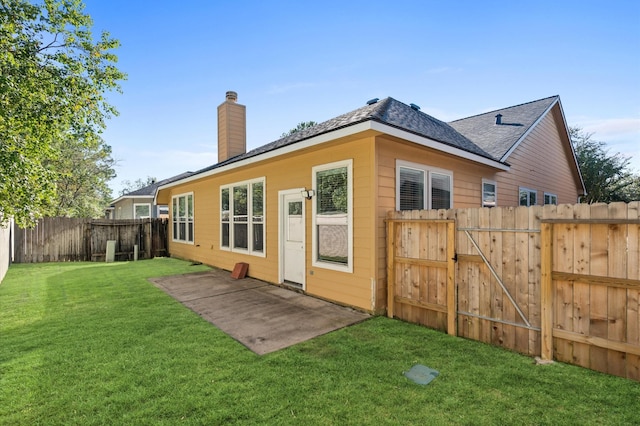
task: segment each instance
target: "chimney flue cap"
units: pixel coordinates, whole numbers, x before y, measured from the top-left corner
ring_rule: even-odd
[[[498,113],[495,117],[495,124],[497,125],[501,125],[502,123],[501,118],[502,120],[502,114]]]
[[[238,97],[237,92],[233,91],[227,91],[226,94],[226,100],[229,101],[236,102]]]

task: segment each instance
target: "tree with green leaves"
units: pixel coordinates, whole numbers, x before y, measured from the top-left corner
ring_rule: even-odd
[[[315,126],[317,123],[313,121],[305,121],[298,123],[296,127],[286,132],[281,135],[281,138],[289,136],[295,133],[308,128]]]
[[[587,194],[581,201],[588,203],[602,202],[606,203],[618,201],[627,201],[640,200],[640,176],[633,174],[629,169],[630,159],[618,153],[611,155],[608,150],[605,142],[592,139],[593,134],[587,133],[578,127],[570,127],[569,131],[586,189]]]
[[[89,15],[85,14],[80,0],[45,0],[34,4],[27,0],[0,0],[0,222],[12,216],[20,226],[33,225],[39,217],[55,212],[59,177],[65,173],[54,168],[64,154],[60,149],[68,143],[83,149],[99,149],[99,135],[105,126],[105,120],[118,112],[105,100],[105,93],[114,90],[119,91],[119,82],[126,76],[116,68],[117,57],[110,51],[119,46],[119,42],[103,32],[96,40],[91,31],[92,21]]]
[[[144,188],[153,184],[157,182],[157,178],[148,175],[146,179],[140,179],[142,178],[136,179],[133,183],[129,180],[125,180],[121,182],[122,188],[120,191],[120,195],[124,195],[137,190]]]
[[[60,155],[47,164],[47,168],[55,171],[56,192],[53,208],[51,212],[51,216],[84,217],[96,218],[104,215],[104,209],[111,201],[111,190],[107,184],[115,175],[114,167],[115,161],[111,156],[111,147],[99,139],[92,141],[79,141],[67,139],[56,148]]]

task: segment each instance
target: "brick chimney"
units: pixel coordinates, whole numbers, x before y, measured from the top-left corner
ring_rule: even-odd
[[[222,162],[228,159],[246,153],[246,106],[237,103],[237,93],[233,91],[226,91],[226,100],[218,106],[218,162]]]

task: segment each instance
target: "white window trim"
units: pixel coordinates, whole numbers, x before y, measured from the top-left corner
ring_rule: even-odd
[[[151,217],[152,213],[151,207],[152,209],[151,203],[133,203],[133,217],[134,219],[138,219],[136,216],[136,207],[139,206],[148,206],[149,210],[149,216],[145,216],[138,218],[141,219],[146,219]]]
[[[432,203],[431,196],[431,174],[435,173],[449,176],[451,187],[451,192],[449,209],[453,208],[454,190],[453,172],[449,170],[439,168],[417,163],[410,162],[402,160],[396,160],[396,186],[395,190],[396,200],[396,210],[400,212],[400,168],[409,168],[425,172],[426,179],[424,186],[424,199],[426,203],[425,209],[428,210],[432,209],[431,204]]]
[[[520,192],[525,191],[529,193],[535,193],[536,197],[536,204],[532,204],[535,205],[537,205],[538,201],[537,192],[539,191],[525,187],[519,187],[518,192],[518,206],[522,206],[520,204]],[[528,197],[527,203],[527,207],[533,206],[531,205],[529,201],[530,197]]]
[[[348,257],[346,265],[317,260],[318,253],[317,216],[317,202],[314,198],[312,201],[312,266],[320,268],[349,273],[353,273],[353,172],[353,159],[340,161],[312,167],[312,187],[316,195],[318,194],[316,178],[317,172],[336,168],[347,167],[347,197],[348,203],[347,207],[348,245]]]
[[[160,217],[162,214],[160,210],[164,207],[167,209],[167,213],[168,215],[170,210],[168,205],[157,205],[156,207],[156,211],[157,217]]]
[[[266,210],[266,179],[264,176],[259,178],[231,183],[226,185],[221,185],[218,193],[219,201],[221,201],[222,191],[224,188],[229,190],[229,226],[229,246],[222,246],[222,226],[223,224],[221,216],[219,222],[219,249],[225,251],[241,253],[259,257],[266,257],[267,244],[266,243],[266,223],[267,219]],[[247,211],[248,215],[247,228],[248,249],[237,248],[233,247],[234,228],[233,213],[233,188],[239,186],[247,185],[247,192],[248,202]],[[263,187],[263,219],[262,223],[263,227],[263,251],[254,251],[252,248],[253,234],[253,219],[252,215],[253,199],[253,194],[251,185],[255,183],[262,183]],[[220,207],[220,214],[223,212]]]
[[[482,205],[482,207],[497,207],[498,203],[497,202],[497,182],[493,180],[483,178],[482,180],[481,195],[482,201],[481,199]],[[493,206],[485,204],[484,193],[484,185],[486,184],[490,184],[494,186],[494,204]]]
[[[195,215],[195,197],[193,192],[184,193],[173,195],[170,207],[171,229],[172,237],[172,241],[177,243],[193,245],[195,244],[195,224],[196,220]],[[185,197],[185,203],[186,199],[190,194],[192,196],[193,210],[193,241],[177,239],[175,234],[173,225],[175,216],[175,212],[173,210],[173,200],[177,198]],[[186,233],[188,239],[188,213],[187,211]]]
[[[557,194],[550,193],[546,192],[544,192],[543,204],[545,205],[548,204],[557,205],[558,203],[557,198],[558,200]],[[554,197],[556,202],[554,203],[546,203],[546,200],[544,200],[548,197]]]

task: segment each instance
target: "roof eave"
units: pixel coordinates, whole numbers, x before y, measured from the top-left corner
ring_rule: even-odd
[[[374,122],[372,129],[430,148],[438,151],[443,152],[478,163],[493,167],[503,171],[508,171],[511,167],[504,162],[494,160],[447,144],[440,141],[416,134],[402,129],[378,122]]]
[[[340,138],[349,136],[369,130],[372,130],[398,137],[427,147],[499,169],[505,171],[510,168],[507,164],[481,156],[411,132],[404,130],[370,119],[366,120],[318,135],[251,157],[237,161],[196,174],[187,177],[158,187],[154,199],[154,203],[157,199],[157,195],[160,191],[210,176],[228,171],[232,169],[252,164],[282,155],[311,147]]]
[[[545,110],[529,127],[521,136],[511,147],[501,158],[500,161],[505,162],[507,159],[520,145],[533,130],[543,119],[559,101],[559,97],[557,95],[556,98]]]
[[[575,167],[579,178],[582,189],[582,194],[583,196],[587,195],[586,187],[584,181],[580,168],[573,144],[571,139],[570,132],[568,127],[567,122],[562,105],[558,97],[558,104],[563,123],[564,128],[569,142],[569,146],[571,151],[574,162]]]
[[[112,201],[111,200],[111,204],[114,204],[125,199],[145,198],[154,198],[154,195],[123,195]]]

